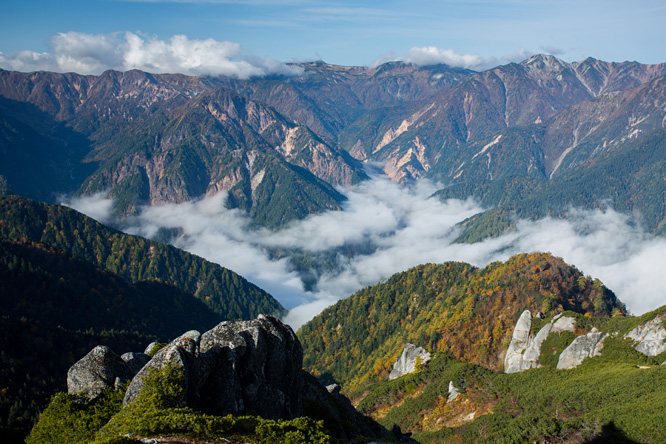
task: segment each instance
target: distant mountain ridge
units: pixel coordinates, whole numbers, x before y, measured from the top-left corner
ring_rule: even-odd
[[[444,65],[422,66],[393,62],[375,67],[346,67],[317,62],[300,64],[304,74],[292,77],[275,76],[250,80],[108,71],[99,76],[0,71],[0,172],[14,193],[52,201],[54,194],[108,192],[115,200],[118,214],[133,214],[140,206],[179,202],[228,191],[227,206],[244,209],[256,224],[276,228],[313,213],[340,209],[345,197],[334,187],[365,180],[362,162],[382,162],[384,172],[394,180],[407,183],[425,176],[446,185],[439,197],[472,197],[497,211],[530,217],[562,213],[562,205],[595,206],[605,201],[624,212],[644,215],[643,226],[656,233],[664,231],[666,212],[658,197],[665,189],[660,179],[665,161],[659,156],[642,156],[645,145],[662,147],[666,64],[610,63],[590,58],[571,64],[549,55],[535,55],[520,63],[513,63],[477,73]],[[497,213],[488,213],[484,220],[468,222],[468,240],[474,239]],[[571,186],[582,177],[595,186],[581,199]],[[651,197],[642,199],[638,189],[650,188]],[[545,202],[547,208],[532,209],[534,201]],[[502,223],[492,229],[499,232],[508,226]],[[624,159],[630,155],[636,159],[629,166]]]

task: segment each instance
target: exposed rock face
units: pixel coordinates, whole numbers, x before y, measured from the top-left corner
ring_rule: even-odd
[[[557,365],[557,369],[569,369],[577,367],[585,359],[589,357],[599,356],[603,347],[603,342],[607,335],[600,332],[594,327],[589,333],[578,337],[561,353]]]
[[[162,368],[169,364],[174,364],[178,370],[184,374],[185,378],[185,389],[174,402],[173,407],[183,407],[187,406],[187,394],[189,382],[189,361],[186,356],[186,351],[178,345],[172,342],[155,354],[155,355],[135,376],[128,387],[123,402],[124,407],[137,400],[144,386],[144,378],[153,370],[157,370]]]
[[[453,381],[450,381],[448,390],[449,394],[447,401],[447,403],[448,403],[454,400],[460,395],[460,391],[453,385]]]
[[[200,350],[201,359],[198,371],[201,397],[200,401],[202,409],[218,415],[243,413],[254,414],[267,418],[292,418],[302,414],[300,395],[302,388],[302,382],[299,376],[302,365],[302,348],[291,328],[272,317],[261,316],[255,320],[222,323],[202,336]],[[229,403],[233,398],[237,401]]]
[[[389,381],[414,372],[416,369],[417,358],[422,365],[430,360],[430,353],[426,352],[423,348],[407,343],[404,348],[401,356],[396,361],[392,370],[389,375]]]
[[[531,313],[526,309],[517,322],[511,342],[505,356],[505,373],[513,373],[522,371],[532,368],[540,367],[539,361],[541,350],[541,345],[551,333],[560,333],[564,331],[574,331],[575,323],[575,319],[570,317],[562,317],[561,314],[555,316],[551,322],[542,327],[535,337],[531,335]]]
[[[127,364],[133,376],[141,370],[141,368],[151,360],[150,356],[144,353],[127,352],[121,355],[121,359]]]
[[[68,377],[71,392],[87,391],[91,394],[97,394],[120,378],[131,379],[123,401],[125,406],[135,401],[145,388],[145,378],[152,370],[171,365],[184,376],[185,385],[170,407],[192,407],[204,413],[219,415],[235,414],[242,415],[249,414],[271,419],[291,419],[305,414],[318,420],[323,420],[326,426],[337,438],[350,442],[360,436],[377,439],[388,438],[393,442],[417,443],[405,436],[393,434],[371,419],[357,412],[348,399],[340,393],[340,386],[336,384],[326,387],[310,374],[302,370],[302,347],[292,329],[273,317],[260,315],[256,320],[223,322],[203,334],[193,330],[176,338],[156,353],[151,360],[145,353],[127,353],[119,357],[106,347],[97,347],[71,368]],[[129,367],[142,360],[149,360],[135,375]],[[154,351],[157,344],[151,344],[146,351]]]
[[[302,364],[302,349],[291,328],[272,317],[261,316],[257,319],[249,321],[222,322],[203,335],[196,331],[190,331],[177,338],[157,353],[138,373],[132,380],[125,395],[124,406],[134,402],[142,391],[144,378],[153,369],[159,369],[171,363],[184,374],[185,384],[184,391],[173,407],[191,406],[210,414],[220,415],[233,414],[251,414],[273,419],[298,417],[302,414],[301,398],[302,382],[300,375]]]
[[[638,351],[649,356],[655,356],[666,351],[666,330],[663,323],[666,318],[666,313],[655,318],[650,321],[635,328],[625,335],[624,338],[632,339],[637,342],[634,347]]]
[[[122,358],[114,353],[109,347],[103,346],[97,346],[69,369],[67,376],[68,393],[72,394],[86,391],[89,399],[94,399],[98,397],[106,387],[115,387],[117,379],[128,381],[134,375],[128,365]]]
[[[572,317],[563,317],[559,314],[553,318],[552,325],[551,333],[560,333],[565,331],[574,332],[575,328],[575,319]]]
[[[531,337],[530,336],[532,316],[529,310],[525,310],[521,315],[515,326],[510,344],[506,353],[504,363],[505,373],[514,373],[524,370],[523,358],[523,354],[529,345]]]

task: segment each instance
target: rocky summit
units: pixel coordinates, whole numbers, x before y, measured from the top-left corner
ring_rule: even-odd
[[[339,386],[329,390],[302,369],[303,352],[301,344],[291,328],[272,316],[260,315],[257,319],[246,321],[224,321],[203,334],[194,330],[186,332],[165,345],[151,343],[143,353],[124,353],[121,358],[106,346],[98,346],[70,368],[68,375],[68,393],[73,394],[83,392],[89,400],[97,399],[107,387],[121,389],[128,382],[123,401],[123,407],[132,406],[144,393],[149,375],[167,367],[176,372],[184,381],[180,391],[172,397],[172,408],[190,408],[207,415],[223,416],[230,415],[251,415],[274,420],[287,420],[309,415],[325,420],[326,426],[340,439],[349,440],[357,436],[375,438],[390,437],[410,442],[409,438],[389,431],[357,412],[347,398],[341,394]]]

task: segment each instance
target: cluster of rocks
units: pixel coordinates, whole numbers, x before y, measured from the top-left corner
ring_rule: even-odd
[[[173,407],[190,407],[207,414],[220,415],[256,415],[269,419],[293,419],[304,414],[325,420],[325,425],[339,438],[348,441],[357,436],[380,438],[393,435],[379,424],[357,412],[347,398],[341,394],[339,385],[324,387],[310,374],[302,370],[303,349],[292,329],[274,317],[260,315],[256,320],[223,322],[207,332],[189,331],[155,352],[156,344],[150,344],[143,353],[126,353],[119,356],[106,346],[96,347],[68,370],[68,393],[85,393],[90,400],[95,399],[108,387],[118,388],[120,384],[129,381],[124,400],[125,406],[135,402],[142,392],[147,375],[154,369],[161,369],[168,365],[184,375],[184,389],[174,401]]]
[[[505,373],[514,373],[541,366],[539,362],[541,345],[551,333],[560,333],[566,331],[573,332],[575,327],[575,319],[571,317],[565,317],[559,314],[543,327],[542,327],[535,337],[531,334],[532,316],[530,310],[525,310],[521,315],[514,329],[512,339],[505,355],[504,363]]]
[[[531,331],[532,316],[529,310],[525,310],[521,315],[515,326],[510,344],[505,355],[504,366],[506,373],[515,373],[540,366],[539,362],[541,345],[550,334],[567,331],[574,332],[575,318],[557,315],[534,336]],[[577,337],[559,355],[557,369],[568,369],[575,368],[588,358],[600,355],[604,345],[604,340],[609,336],[593,328],[588,333]],[[635,328],[625,335],[625,339],[635,340],[634,349],[648,356],[655,356],[666,351],[666,329],[664,325],[666,314],[662,314]]]
[[[82,359],[71,367],[68,373],[68,391],[72,393],[85,391],[91,399],[99,395],[106,386],[117,386],[122,381],[130,381],[124,400],[125,406],[135,401],[141,393],[146,375],[153,369],[159,369],[171,364],[184,375],[185,387],[174,407],[191,407],[214,415],[239,414],[252,414],[271,419],[285,418],[289,419],[302,415],[301,391],[303,382],[300,376],[302,361],[302,349],[292,329],[274,318],[261,315],[258,319],[247,321],[222,322],[212,329],[202,334],[197,331],[190,331],[173,340],[150,358],[148,353],[127,353],[119,357],[107,347],[98,346]]]

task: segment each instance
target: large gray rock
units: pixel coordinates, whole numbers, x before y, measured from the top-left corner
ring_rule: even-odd
[[[525,310],[518,319],[512,335],[512,339],[505,355],[504,365],[505,373],[514,373],[524,370],[523,358],[523,354],[530,344],[531,336],[531,330],[532,316],[530,310]]]
[[[574,332],[576,323],[575,318],[571,317],[566,317],[559,314],[551,320],[552,326],[551,333],[560,333],[565,331]]]
[[[627,333],[624,337],[636,341],[634,348],[638,351],[649,356],[655,356],[666,351],[666,329],[663,324],[666,318],[666,314],[655,317],[646,323],[639,326]]]
[[[430,360],[430,354],[423,349],[407,342],[404,347],[402,354],[395,362],[392,370],[389,375],[389,380],[392,380],[408,374],[413,373],[416,369],[417,359],[422,365]]]
[[[72,394],[82,392],[86,392],[87,396],[90,400],[97,398],[103,391],[107,387],[115,387],[118,381],[126,381],[132,378],[133,373],[124,360],[116,354],[107,346],[97,346],[81,359],[77,362],[68,370],[67,379],[68,393]]]
[[[138,373],[150,360],[150,356],[144,353],[127,352],[121,355],[121,359],[126,363],[132,374],[132,377]]]
[[[175,407],[188,405],[207,413],[218,415],[237,414],[250,414],[272,419],[289,419],[302,415],[301,395],[302,383],[300,376],[302,364],[302,348],[292,329],[273,317],[259,316],[258,320],[223,322],[203,334],[193,330],[183,334],[157,353],[133,379],[127,391],[124,401],[125,405],[135,401],[143,389],[143,380],[151,369],[159,369],[170,363],[184,374],[185,385],[182,393],[175,402]]]
[[[152,372],[159,370],[170,364],[174,366],[175,371],[182,373],[184,383],[182,389],[171,401],[170,407],[178,408],[187,406],[187,399],[189,383],[189,374],[190,360],[187,358],[185,350],[176,344],[171,343],[160,350],[154,356],[134,377],[128,387],[123,400],[123,405],[126,406],[136,401],[145,388],[146,377]]]
[[[556,369],[570,369],[576,367],[589,357],[599,356],[603,347],[603,341],[607,336],[600,332],[594,327],[590,332],[585,335],[577,337],[560,355]]]
[[[449,395],[447,401],[448,404],[460,396],[461,392],[454,385],[452,380],[451,382],[450,380],[448,389]]]

